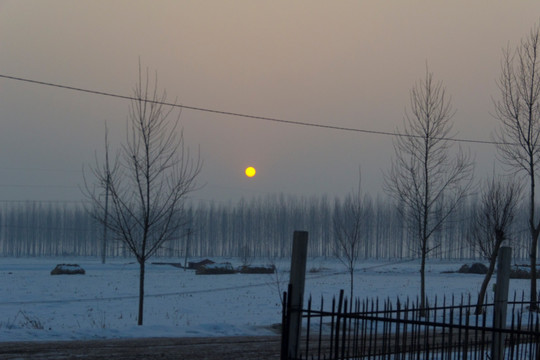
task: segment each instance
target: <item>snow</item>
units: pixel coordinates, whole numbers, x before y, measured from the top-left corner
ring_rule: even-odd
[[[191,270],[186,271],[172,266],[147,264],[146,273],[144,326],[137,326],[139,268],[137,263],[124,259],[111,259],[106,265],[93,258],[0,258],[0,341],[64,340],[114,338],[257,335],[272,335],[271,324],[281,323],[281,305],[276,283],[276,274],[257,274],[197,275]],[[364,298],[416,298],[419,292],[419,261],[369,261],[360,262],[355,273],[355,295]],[[449,273],[442,271],[457,271],[465,261],[432,261],[427,264],[426,287],[430,297],[472,296],[474,302],[484,275]],[[317,303],[321,296],[329,300],[343,288],[348,295],[349,278],[342,264],[333,259],[310,259],[307,266],[306,299],[311,294]],[[50,270],[60,263],[77,263],[86,270],[86,275],[70,275],[50,276]],[[510,279],[510,292],[528,297],[529,280]],[[287,283],[289,260],[282,260],[277,266],[279,278]],[[230,262],[236,266],[242,263],[237,259],[212,259],[217,262]],[[178,262],[178,259],[160,259],[154,261],[164,261]]]

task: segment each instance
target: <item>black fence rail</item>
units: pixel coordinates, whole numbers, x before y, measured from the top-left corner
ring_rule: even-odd
[[[384,301],[364,299],[356,299],[351,306],[341,290],[338,300],[334,297],[329,305],[321,297],[319,309],[314,309],[312,298],[309,299],[307,309],[297,310],[289,308],[289,297],[285,296],[283,311],[282,360],[313,359],[398,359],[402,360],[415,359],[455,360],[459,359],[484,360],[504,359],[511,360],[540,360],[540,326],[538,313],[528,311],[529,302],[522,295],[519,300],[514,294],[513,301],[509,301],[506,327],[499,329],[493,327],[494,319],[494,303],[486,304],[480,314],[474,314],[476,304],[471,302],[471,298],[448,299],[436,300],[422,309],[417,301],[396,301],[395,305],[388,299]],[[303,320],[303,329],[295,356],[290,354],[289,345],[288,322],[293,311],[301,311]],[[499,349],[493,349],[499,344]]]

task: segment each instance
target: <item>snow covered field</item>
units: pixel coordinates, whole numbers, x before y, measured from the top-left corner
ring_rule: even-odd
[[[144,327],[136,326],[138,299],[138,265],[128,259],[114,259],[103,265],[95,258],[0,258],[0,341],[93,339],[102,338],[194,336],[272,335],[271,324],[281,323],[281,306],[274,275],[257,274],[203,275],[166,265],[147,265]],[[419,292],[419,261],[398,262],[400,261],[361,261],[355,274],[355,295],[361,297],[415,298]],[[427,291],[430,297],[472,294],[475,299],[484,275],[446,274],[442,271],[457,271],[464,262],[442,262],[431,260],[427,267]],[[342,264],[332,259],[310,259],[307,266],[306,295],[318,300],[322,294],[328,301],[342,289],[348,291],[349,279]],[[50,272],[58,263],[77,263],[86,270],[86,275],[65,275],[51,276]],[[510,292],[524,293],[528,297],[529,280],[512,280],[510,282]],[[278,264],[282,281],[288,282],[289,259]],[[240,265],[239,259],[213,259],[220,261],[231,261],[235,266]],[[179,262],[179,259],[151,259],[161,262]],[[266,264],[263,260],[253,264]],[[490,300],[494,296],[490,290]]]

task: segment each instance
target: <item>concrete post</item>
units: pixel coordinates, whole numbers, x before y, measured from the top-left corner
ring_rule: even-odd
[[[291,307],[289,327],[288,355],[289,359],[296,359],[299,347],[301,330],[303,299],[305,283],[305,278],[307,258],[308,232],[304,231],[295,231],[293,238],[293,245],[291,262],[290,281],[289,283],[292,290],[290,309]]]
[[[493,329],[502,329],[506,328],[507,307],[509,287],[510,268],[511,262],[512,251],[511,247],[504,246],[499,249],[497,271],[497,275],[495,291],[494,316],[493,321]],[[498,332],[493,332],[492,354],[491,359],[496,360],[503,360],[504,356],[505,334]]]

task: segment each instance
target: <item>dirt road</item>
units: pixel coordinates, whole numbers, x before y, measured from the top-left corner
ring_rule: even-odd
[[[225,360],[229,359],[242,360],[271,360],[279,359],[280,347],[280,336],[271,336],[269,337],[226,337],[204,338],[164,338],[142,339],[103,340],[81,341],[44,342],[14,342],[0,343],[0,359],[59,359],[82,359],[86,360],[93,359],[121,360],[126,359],[154,359],[165,360],[170,359]]]

